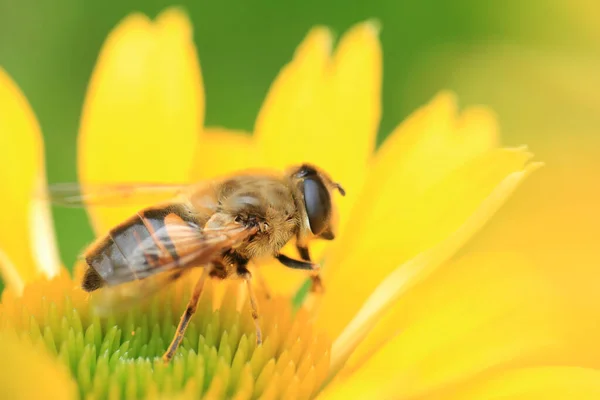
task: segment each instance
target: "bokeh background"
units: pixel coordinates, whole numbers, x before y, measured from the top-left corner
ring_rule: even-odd
[[[371,17],[379,20],[382,27],[381,39],[384,53],[383,112],[379,139],[383,139],[400,121],[442,89],[455,90],[462,104],[488,104],[497,112],[505,145],[527,144],[546,167],[530,179],[474,244],[485,249],[516,249],[526,251],[543,260],[556,260],[559,251],[569,263],[575,261],[574,254],[586,253],[585,262],[600,264],[600,215],[600,13],[598,0],[456,1],[361,1],[357,0],[313,1],[240,0],[167,2],[158,1],[0,0],[0,64],[18,82],[34,109],[45,133],[48,182],[75,181],[76,138],[86,86],[103,40],[118,21],[134,10],[153,16],[169,5],[181,5],[189,14],[195,28],[194,35],[203,70],[207,102],[206,124],[250,131],[262,101],[274,77],[312,26],[326,24],[339,34],[357,22]],[[68,267],[93,237],[83,210],[53,209],[62,259]],[[505,231],[505,241],[494,240]]]

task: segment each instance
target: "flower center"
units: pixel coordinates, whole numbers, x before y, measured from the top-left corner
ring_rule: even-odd
[[[247,399],[260,397],[309,398],[314,396],[326,377],[329,366],[330,343],[322,336],[313,335],[305,310],[293,312],[288,299],[259,299],[263,344],[256,347],[255,330],[246,300],[236,284],[220,282],[208,283],[184,339],[173,360],[167,365],[160,359],[173,337],[181,312],[185,309],[193,280],[187,279],[161,291],[144,303],[136,303],[125,311],[111,313],[104,318],[93,313],[87,296],[70,277],[61,276],[50,281],[41,281],[27,286],[21,298],[5,291],[0,308],[0,330],[10,329],[30,338],[34,344],[42,342],[49,351],[68,367],[78,384],[82,398],[149,398],[158,395],[182,394],[186,397],[234,398]]]

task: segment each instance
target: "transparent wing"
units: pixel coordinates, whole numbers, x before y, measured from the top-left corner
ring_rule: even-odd
[[[90,297],[90,303],[94,311],[101,316],[105,316],[120,312],[124,312],[135,306],[143,306],[154,299],[157,294],[171,286],[180,279],[188,275],[192,270],[192,268],[181,269],[166,271],[147,278],[143,280],[130,282],[117,286],[107,287],[103,289],[92,293]]]
[[[100,206],[116,206],[159,203],[186,193],[191,185],[180,184],[158,183],[130,183],[108,184],[89,184],[83,185],[76,183],[59,183],[49,185],[47,192],[42,192],[38,193],[38,197],[46,199],[52,203],[60,206],[67,207]]]

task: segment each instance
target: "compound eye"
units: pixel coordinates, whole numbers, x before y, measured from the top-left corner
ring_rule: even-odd
[[[322,233],[328,226],[331,210],[331,201],[329,192],[320,179],[313,177],[308,177],[303,181],[304,199],[307,215],[309,220],[310,228],[313,234],[318,235]]]

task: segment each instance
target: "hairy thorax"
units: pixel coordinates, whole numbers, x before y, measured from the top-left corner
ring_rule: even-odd
[[[269,176],[243,176],[223,182],[216,194],[218,206],[218,211],[233,216],[237,221],[247,224],[255,224],[258,228],[258,232],[236,250],[239,255],[247,259],[275,255],[297,232],[299,218],[291,188],[283,180]]]

